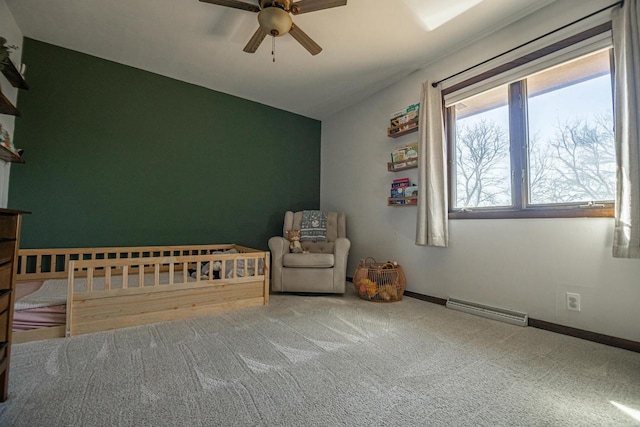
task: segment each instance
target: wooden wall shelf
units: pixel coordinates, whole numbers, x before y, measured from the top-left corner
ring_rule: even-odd
[[[412,133],[416,132],[419,128],[418,121],[411,121],[411,122],[388,128],[387,133],[388,137],[395,138]]]
[[[6,98],[2,92],[0,92],[0,114],[4,114],[16,116],[20,117],[19,116],[21,115],[18,109]]]
[[[2,63],[3,66],[2,73],[13,87],[20,89],[28,90],[29,86],[28,85],[13,63],[8,57]],[[5,114],[19,117],[22,115],[19,111],[4,94],[0,90],[0,114]],[[12,163],[25,163],[22,157],[7,148],[3,145],[0,145],[0,160]]]
[[[417,206],[417,202],[418,196],[413,196],[409,197],[401,197],[395,198],[389,197],[387,206],[401,207],[408,206]],[[405,202],[403,203],[397,203],[399,202]]]
[[[2,145],[0,145],[0,160],[2,160],[6,162],[17,163],[25,163],[24,159]]]
[[[1,63],[5,66],[2,72],[5,76],[12,86],[21,89],[28,90],[29,86],[11,60],[7,58]]]
[[[0,145],[0,160],[4,160],[5,162],[14,163],[24,163],[24,159],[3,145]]]
[[[397,172],[405,170],[417,168],[418,167],[417,160],[415,159],[408,159],[410,160],[406,160],[395,162],[388,162],[388,171],[391,172]],[[396,166],[399,164],[405,163],[405,164],[409,162],[416,162],[416,164],[398,167]]]

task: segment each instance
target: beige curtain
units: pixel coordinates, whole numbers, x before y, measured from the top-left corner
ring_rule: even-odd
[[[418,201],[418,212],[416,238],[416,245],[448,247],[448,240],[447,159],[442,109],[442,100],[440,87],[433,88],[430,82],[425,82],[422,87],[419,122],[419,134]]]
[[[615,223],[613,253],[614,257],[627,258],[640,258],[640,134],[639,129],[640,113],[640,15],[639,0],[625,0],[624,5],[613,12],[613,30],[615,65],[614,103],[615,115],[615,137],[617,161],[617,188],[615,212]]]

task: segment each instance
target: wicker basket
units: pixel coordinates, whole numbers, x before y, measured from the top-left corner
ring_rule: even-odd
[[[360,298],[370,301],[377,302],[393,302],[401,300],[406,286],[406,278],[400,265],[388,262],[384,263],[377,263],[374,258],[368,257],[362,263],[358,264],[354,275],[353,282],[356,292]]]

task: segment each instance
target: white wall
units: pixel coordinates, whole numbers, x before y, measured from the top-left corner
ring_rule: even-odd
[[[441,298],[454,297],[528,313],[533,318],[637,341],[640,336],[640,260],[616,260],[611,255],[613,220],[608,218],[487,220],[450,220],[450,248],[428,248],[415,246],[416,207],[386,207],[391,180],[405,175],[417,181],[416,169],[398,173],[387,173],[386,164],[393,149],[417,140],[417,133],[396,139],[386,138],[386,127],[393,112],[419,101],[421,83],[428,79],[436,80],[447,76],[561,26],[607,5],[610,1],[559,0],[544,9],[417,72],[360,103],[324,121],[322,127],[321,207],[325,210],[341,210],[347,213],[347,231],[352,243],[349,264],[351,275],[360,259],[371,255],[379,261],[396,260],[403,265],[408,279],[408,290]],[[582,312],[566,311],[565,293],[569,291],[581,294]]]
[[[17,45],[19,49],[10,53],[10,57],[15,64],[19,67],[22,50],[23,40],[22,33],[6,4],[6,0],[0,0],[0,35],[6,39],[8,45]],[[9,181],[10,169],[11,164],[0,160],[0,207],[7,207],[7,202]],[[11,101],[14,106],[17,103],[18,89],[14,88],[0,72],[0,86],[3,94]],[[7,130],[13,141],[15,118],[14,116],[0,114],[0,122],[3,128]]]

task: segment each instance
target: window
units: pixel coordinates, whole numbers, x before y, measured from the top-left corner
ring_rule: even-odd
[[[449,139],[450,193],[451,218],[603,216],[612,216],[616,182],[611,67],[611,49],[605,49],[537,73],[510,84],[501,86],[451,105],[447,110],[447,130]]]
[[[456,120],[455,125],[455,161],[456,191],[455,206],[459,208],[511,206],[511,178],[509,131],[508,86],[502,86],[481,95],[455,105]]]

